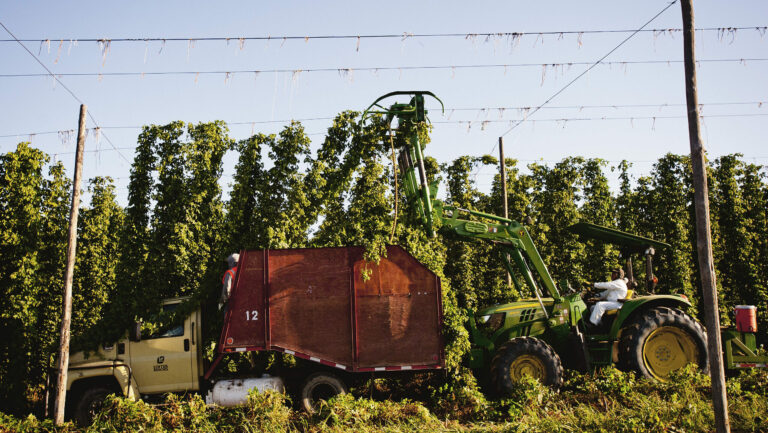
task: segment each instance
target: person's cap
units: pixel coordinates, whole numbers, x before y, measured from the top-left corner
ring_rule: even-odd
[[[238,263],[239,259],[239,254],[237,253],[233,253],[227,258],[227,262],[230,267],[232,267],[236,265]]]
[[[619,278],[624,278],[624,270],[621,268],[615,268],[611,270],[612,274],[615,273],[619,275]]]

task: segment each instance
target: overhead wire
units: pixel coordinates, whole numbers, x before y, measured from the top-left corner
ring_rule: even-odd
[[[575,109],[579,110],[590,109],[600,109],[609,108],[613,109],[630,108],[656,108],[661,109],[670,107],[686,107],[685,103],[666,103],[652,104],[648,103],[646,104],[614,104],[592,105],[587,104],[583,105],[576,105],[546,106],[541,109]],[[532,106],[514,106],[508,107],[501,106],[497,107],[471,107],[447,108],[444,110],[448,112],[455,111],[485,111],[529,110],[533,108]],[[763,104],[768,104],[768,101],[757,101],[723,102],[700,103],[699,107],[712,106],[741,105],[756,105],[761,108]],[[430,110],[435,109],[441,109],[433,106]]]
[[[537,112],[581,78],[598,65],[605,59],[636,35],[642,31],[648,25],[674,5],[678,0],[674,0],[646,22],[639,28],[635,30],[607,53],[570,81],[566,85],[562,87],[541,104],[532,110],[525,113],[525,116],[514,124],[502,134],[499,137],[499,142],[505,136],[522,124],[531,116]],[[490,153],[492,154],[498,145],[495,141]],[[479,166],[477,170],[474,174],[475,179],[479,171]]]
[[[322,73],[333,72],[341,74],[364,71],[369,72],[417,70],[436,70],[522,68],[528,67],[547,68],[555,68],[592,65],[546,101],[548,101],[557,96],[571,84],[599,64],[605,66],[623,66],[645,64],[649,65],[654,64],[668,65],[684,63],[682,60],[668,59],[660,59],[658,60],[645,60],[602,62],[566,62],[542,63],[490,64],[449,65],[382,66],[366,67],[285,68],[267,69],[216,70],[178,71],[151,71],[139,72],[135,71],[119,72],[72,72],[55,74],[56,77],[95,77],[99,78],[111,76],[140,76],[193,75],[223,75],[229,79],[232,75],[241,74],[252,74],[289,73],[293,74],[310,73]],[[765,62],[768,58],[723,58],[719,59],[698,59],[696,64],[707,63],[730,63]],[[48,76],[51,74],[33,73],[8,73],[0,74],[0,78],[19,78]]]
[[[680,119],[688,118],[684,115],[657,115],[655,116],[615,116],[583,117],[570,117],[552,118],[532,120],[531,122],[549,122],[562,123],[586,121],[604,121],[627,120],[632,121],[649,120]],[[467,125],[517,122],[521,119],[481,119],[465,120],[436,120],[431,122],[435,124],[446,124]],[[0,135],[0,138],[29,137],[67,133],[73,133],[75,130],[62,130],[58,131],[46,131],[26,133],[8,134]],[[735,113],[733,114],[724,114],[702,115],[701,118],[733,118],[766,117],[768,113]],[[332,117],[322,118],[315,118],[274,121],[244,122],[224,122],[228,125],[240,125],[244,126],[262,123],[287,123],[292,121],[321,120],[332,120]],[[125,126],[101,126],[100,130],[111,129],[140,129],[144,126]],[[113,150],[131,150],[135,147],[120,147]],[[326,132],[314,132],[306,135],[320,135]],[[99,152],[111,149],[93,150],[87,152]],[[654,108],[659,105],[649,105]],[[699,104],[703,105],[713,105],[711,104]]]
[[[82,105],[86,104],[70,89],[35,55],[0,21],[0,25],[28,54],[34,58],[36,62],[40,64],[56,82],[60,85],[78,102]],[[104,137],[113,149],[117,150],[118,154],[130,165],[130,161],[123,155],[106,135],[100,132],[100,136]],[[96,130],[100,130],[99,124],[96,120],[91,111],[92,110],[87,110],[87,114],[96,127]]]
[[[666,116],[660,115],[658,116],[633,116],[611,117],[607,116],[597,117],[580,117],[560,118],[540,119],[534,120],[531,122],[558,122],[581,121],[614,120],[645,120],[668,119],[674,119],[687,118],[687,116]],[[444,124],[459,123],[497,123],[518,122],[523,119],[486,119],[484,120],[463,120],[433,121],[432,123]],[[768,113],[741,113],[737,114],[701,115],[700,118],[716,118],[739,117],[759,117],[768,116]]]
[[[563,31],[512,32],[462,33],[450,33],[349,35],[284,36],[230,37],[142,38],[62,38],[61,41],[90,42],[108,43],[119,42],[184,41],[188,42],[203,41],[289,40],[330,39],[391,38],[442,37],[464,37],[468,39],[485,36],[486,38],[503,37],[516,38],[526,36],[561,35],[574,34],[631,33],[625,40],[595,63],[588,62],[503,64],[487,65],[416,66],[348,68],[317,68],[227,71],[178,71],[132,72],[72,73],[54,74],[21,42],[49,42],[53,39],[18,39],[3,25],[6,30],[15,39],[0,39],[0,42],[17,42],[45,68],[48,74],[0,74],[0,77],[22,77],[51,76],[82,104],[80,99],[57,78],[67,76],[124,76],[131,75],[212,74],[267,73],[328,72],[396,70],[522,67],[550,67],[591,65],[588,69],[544,103],[529,113],[521,120],[511,120],[517,122],[505,135],[536,112],[571,84],[597,65],[664,64],[683,63],[679,60],[659,60],[608,62],[601,62],[632,37],[641,32],[658,34],[678,32],[682,30],[678,28],[656,29],[645,29],[646,26],[674,4],[676,0],[667,6],[639,29],[579,30]],[[763,36],[768,26],[747,26],[745,27],[708,27],[695,29],[698,31],[716,31],[722,34],[734,33],[740,30],[757,30]],[[566,121],[597,120],[644,119],[640,117],[611,118],[583,118],[541,119],[542,122],[549,121],[561,122]],[[768,61],[768,58],[745,59],[701,59],[698,63],[715,62],[731,62]],[[89,116],[99,129],[138,128],[129,126],[100,127],[89,111]],[[435,123],[506,122],[510,120],[437,122]],[[236,122],[230,124],[280,123],[284,121],[260,121],[258,122]],[[62,131],[35,133],[25,135],[38,135],[61,132]],[[510,109],[530,110],[530,107],[515,107]],[[300,119],[301,120],[327,120],[331,118]],[[118,150],[105,134],[104,136],[113,148]],[[471,108],[458,108],[454,111],[471,110]],[[6,137],[23,135],[22,134],[0,136]],[[652,119],[671,117],[656,116]],[[645,106],[636,103],[634,107]],[[588,108],[582,105],[579,109]],[[506,109],[502,107],[490,109]]]
[[[602,63],[606,58],[616,51],[632,38],[640,32],[647,26],[674,5],[678,0],[673,0],[653,17],[644,23],[641,27],[634,31],[617,45],[564,86],[557,91],[540,105],[524,116],[525,117],[515,124],[502,134],[501,137],[505,136],[527,120],[531,116],[537,112],[581,78],[598,65]],[[490,152],[492,153],[496,146],[496,144]]]
[[[498,37],[551,36],[597,34],[630,33],[648,33],[661,34],[682,32],[682,28],[658,28],[656,29],[609,29],[587,30],[538,31],[516,32],[481,32],[459,33],[455,32],[443,33],[415,33],[405,32],[401,33],[326,35],[239,36],[219,36],[209,37],[205,36],[169,37],[124,37],[110,38],[104,37],[98,38],[90,37],[80,38],[66,37],[21,39],[22,42],[38,42],[43,43],[53,41],[101,42],[177,42],[200,41],[275,41],[300,40],[307,41],[312,40],[355,39],[395,39],[424,38],[461,37],[468,39],[479,37],[493,38]],[[762,35],[768,31],[768,26],[741,26],[737,27],[708,27],[696,28],[695,31],[702,32],[715,32],[726,34],[744,30],[756,30]],[[0,42],[13,42],[14,40],[0,38]]]

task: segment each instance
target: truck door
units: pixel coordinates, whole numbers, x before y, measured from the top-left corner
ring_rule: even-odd
[[[193,363],[196,363],[196,351],[192,346],[192,332],[189,317],[184,323],[160,333],[153,335],[142,335],[141,342],[130,342],[130,352],[132,372],[142,394],[190,390],[194,390],[198,388],[197,378],[193,375]],[[179,303],[163,305],[163,311],[169,311],[175,309]]]

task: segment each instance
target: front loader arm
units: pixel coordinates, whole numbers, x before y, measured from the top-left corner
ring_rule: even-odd
[[[420,142],[417,125],[428,121],[427,112],[424,106],[424,96],[430,96],[442,103],[433,93],[424,91],[411,91],[409,92],[392,92],[377,99],[363,114],[363,121],[372,113],[385,115],[388,124],[397,119],[399,123],[398,130],[404,132],[404,139],[398,140],[399,148],[398,164],[401,173],[404,192],[408,202],[423,224],[429,237],[435,237],[437,232],[450,233],[469,239],[489,241],[500,245],[504,251],[503,263],[513,276],[521,276],[534,291],[537,298],[545,290],[553,298],[560,298],[558,290],[527,230],[519,223],[510,219],[494,215],[447,205],[437,198],[437,182],[428,182],[424,164],[424,144]],[[387,108],[379,104],[383,99],[398,95],[408,95],[412,97],[408,104],[396,103]],[[541,290],[532,271],[531,266],[538,275],[544,290]],[[521,289],[519,281],[513,278],[516,288]]]

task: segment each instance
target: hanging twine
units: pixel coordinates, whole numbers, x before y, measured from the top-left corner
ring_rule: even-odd
[[[399,201],[397,166],[396,162],[395,149],[393,141],[393,132],[390,125],[389,131],[389,135],[392,154],[392,158],[394,178],[394,217],[389,241],[390,245],[393,241],[397,225],[398,211],[398,199]]]

